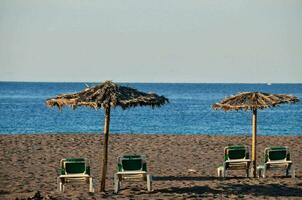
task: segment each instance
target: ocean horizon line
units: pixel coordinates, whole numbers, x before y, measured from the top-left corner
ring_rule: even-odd
[[[132,82],[126,81],[113,81],[120,84],[125,84],[129,83],[134,84],[248,84],[246,85],[253,84],[261,84],[265,85],[280,84],[302,84],[302,81],[301,83],[299,82],[144,82],[136,81]],[[97,84],[103,82],[107,80],[99,81],[11,81],[3,80],[5,81],[0,80],[0,83],[74,83],[88,83]]]

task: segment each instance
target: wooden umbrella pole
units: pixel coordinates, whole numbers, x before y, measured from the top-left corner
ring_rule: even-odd
[[[252,156],[253,172],[253,176],[256,177],[256,144],[257,140],[256,142],[257,128],[257,109],[253,109],[252,127]]]
[[[103,192],[105,191],[105,185],[106,179],[107,167],[108,153],[108,149],[109,133],[110,115],[110,105],[105,108],[105,113],[104,130],[104,141],[103,158],[103,165],[102,172],[101,183],[101,187],[100,191]]]

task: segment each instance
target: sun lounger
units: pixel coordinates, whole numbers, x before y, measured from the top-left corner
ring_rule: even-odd
[[[151,175],[147,173],[147,166],[145,158],[143,155],[125,155],[118,158],[117,173],[115,173],[114,178],[114,193],[118,193],[119,190],[123,181],[146,181],[147,185],[147,190],[151,192],[152,186],[152,177]]]
[[[292,177],[295,177],[295,169],[294,169],[292,161],[291,162],[289,148],[285,146],[276,146],[274,147],[270,147],[265,149],[264,154],[264,162],[263,164],[258,166],[257,168],[258,174],[264,178],[266,177],[266,174],[267,170],[272,169],[284,169],[286,172],[286,176],[288,176],[290,171]]]
[[[218,167],[217,169],[218,175],[218,177],[226,177],[226,171],[229,170],[245,170],[246,172],[246,176],[249,177],[249,170],[251,161],[249,158],[249,154],[248,147],[244,145],[238,145],[234,146],[228,146],[224,148],[224,160],[223,165]]]
[[[89,192],[94,192],[92,177],[90,174],[90,168],[88,164],[88,160],[83,158],[65,158],[67,159],[62,159],[60,162],[60,168],[61,166],[59,177],[58,175],[57,181],[58,185],[58,189],[60,192],[64,192],[65,186],[66,183],[75,182],[84,182],[88,184],[89,184]]]

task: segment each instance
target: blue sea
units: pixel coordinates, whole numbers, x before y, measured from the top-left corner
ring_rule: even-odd
[[[118,108],[112,109],[111,116],[110,132],[115,133],[170,134],[198,134],[221,135],[249,135],[251,131],[251,125],[252,113],[249,111],[236,111],[226,112],[219,110],[213,110],[211,106],[226,97],[244,91],[257,91],[273,93],[290,94],[294,95],[302,99],[302,84],[206,84],[168,83],[120,83],[123,85],[129,86],[145,92],[155,92],[170,99],[170,103],[159,108],[143,107],[132,108],[125,110]],[[11,134],[24,133],[28,134],[39,133],[45,134],[50,133],[98,133],[103,131],[103,125],[104,113],[102,109],[96,110],[85,107],[81,107],[74,110],[66,106],[61,112],[56,108],[48,108],[45,104],[46,99],[64,93],[70,93],[77,92],[85,88],[85,83],[47,83],[0,82],[0,134]],[[302,105],[301,101],[295,104],[285,104],[272,108],[258,111],[258,135],[302,135]],[[94,83],[88,83],[88,85],[94,85]]]

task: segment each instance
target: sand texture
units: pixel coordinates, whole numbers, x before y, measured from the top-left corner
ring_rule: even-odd
[[[259,165],[263,157],[263,151],[265,147],[276,145],[284,145],[289,146],[296,170],[296,178],[285,177],[283,171],[270,171],[267,179],[257,178],[245,178],[244,171],[229,172],[229,177],[224,180],[217,178],[217,166],[221,165],[223,160],[223,148],[230,144],[251,144],[251,138],[243,136],[218,136],[196,135],[148,135],[126,134],[111,134],[109,141],[108,173],[105,193],[99,193],[101,168],[103,134],[56,134],[48,135],[38,134],[36,135],[0,135],[0,199],[26,199],[35,195],[40,200],[35,192],[39,191],[43,199],[99,199],[103,198],[114,199],[302,199],[302,137],[267,137],[258,137],[258,149],[257,156]],[[122,185],[122,189],[117,195],[113,193],[113,175],[116,170],[117,157],[126,153],[138,153],[146,155],[148,168],[153,177],[153,192],[147,193],[145,183],[126,183]],[[60,159],[68,157],[85,157],[91,160],[91,170],[96,190],[94,194],[88,193],[88,185],[67,185],[66,192],[62,194],[57,191],[56,177],[57,178]]]

